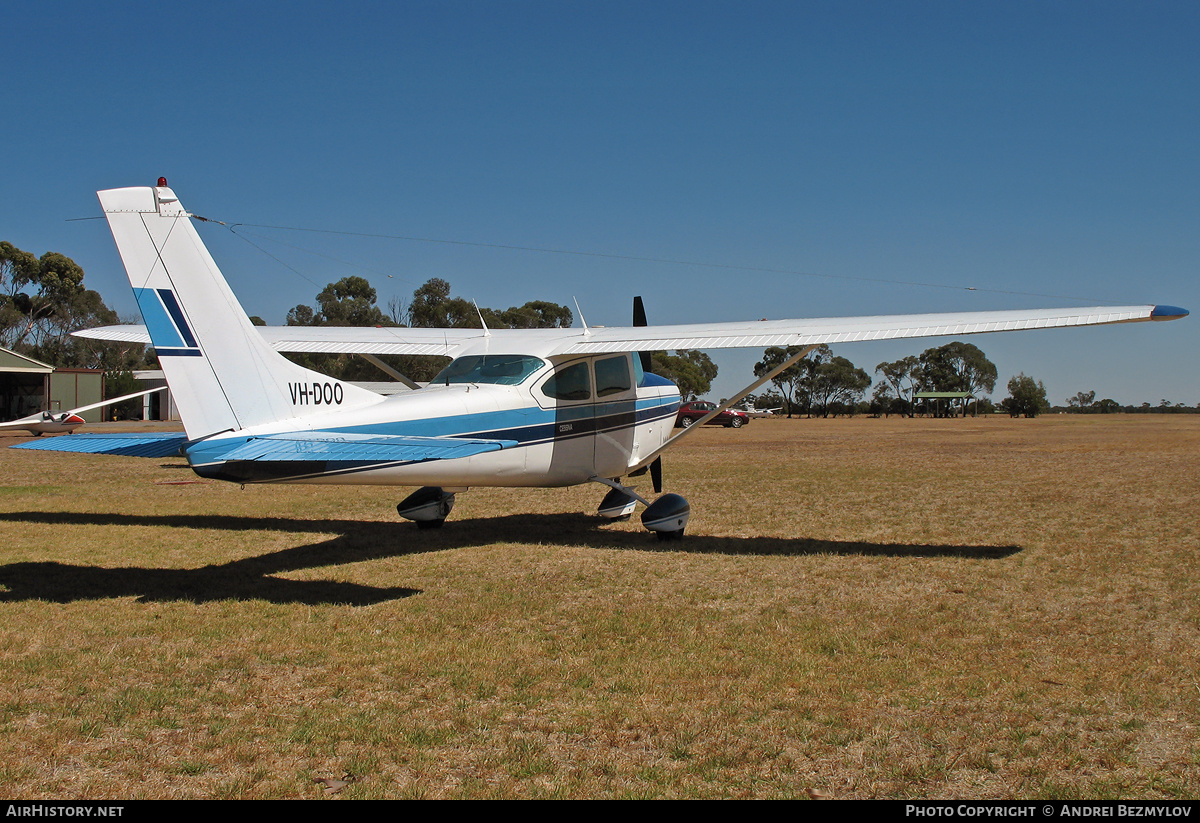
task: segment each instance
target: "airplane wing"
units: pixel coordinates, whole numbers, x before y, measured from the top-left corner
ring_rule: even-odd
[[[41,417],[38,415],[11,421],[0,423],[0,433],[10,431],[29,431],[28,427]]]
[[[772,320],[616,328],[593,328],[588,335],[577,335],[569,341],[565,340],[555,353],[563,354],[676,349],[761,348],[776,346],[802,346],[876,340],[942,336],[956,336],[980,333],[1174,319],[1188,315],[1187,311],[1172,306],[1137,306],[1015,310],[953,313]]]
[[[279,352],[391,354],[429,354],[455,357],[477,346],[495,351],[500,347],[543,352],[547,355],[683,349],[764,348],[772,346],[800,346],[874,340],[965,335],[978,333],[1178,319],[1189,312],[1173,306],[1136,305],[1130,306],[1046,309],[725,322],[631,327],[602,327],[528,330],[438,329],[393,327],[259,327],[264,339]],[[144,326],[111,326],[74,332],[76,336],[127,342],[151,342]]]
[[[66,414],[77,414],[97,408],[113,405],[126,401],[158,392],[167,390],[167,386],[160,386],[158,387],[104,400],[70,410]]]

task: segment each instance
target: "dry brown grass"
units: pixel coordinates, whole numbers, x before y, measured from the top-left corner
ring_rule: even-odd
[[[591,514],[604,489],[471,491],[439,534],[396,521],[393,507],[405,490],[198,484],[177,462],[0,451],[0,780],[11,797],[317,797],[326,792],[314,779],[351,777],[340,797],[798,797],[810,788],[839,797],[1194,797],[1200,794],[1200,574],[1197,570],[1200,417],[1099,416],[1041,419],[764,421],[739,431],[705,429],[667,458],[667,485],[690,499],[694,514],[685,543],[659,545],[635,523],[600,525]]]

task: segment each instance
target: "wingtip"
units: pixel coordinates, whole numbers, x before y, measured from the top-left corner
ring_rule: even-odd
[[[1173,320],[1188,316],[1190,312],[1187,310],[1179,307],[1166,305],[1159,305],[1154,307],[1150,317],[1154,320]]]

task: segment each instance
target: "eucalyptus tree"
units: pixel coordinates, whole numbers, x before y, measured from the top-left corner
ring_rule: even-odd
[[[673,356],[664,352],[654,352],[652,358],[653,372],[674,382],[678,387],[683,401],[687,402],[707,393],[718,372],[718,368],[707,354],[698,350],[677,350]]]
[[[919,358],[913,354],[909,356],[889,363],[884,362],[877,365],[875,373],[883,376],[894,392],[896,404],[888,407],[893,411],[912,417],[914,413],[913,393],[918,391],[923,379],[923,372]]]
[[[90,327],[118,323],[118,315],[105,304],[100,294],[84,287],[84,270],[69,257],[57,252],[47,252],[39,258],[3,240],[0,244],[0,345],[54,365],[96,368],[138,368],[144,361],[143,346],[134,347],[70,338],[70,332]]]
[[[1003,401],[1001,405],[1014,417],[1021,416],[1031,418],[1050,408],[1043,383],[1021,373],[1011,378],[1007,385],[1010,396]]]
[[[871,379],[863,369],[856,367],[849,359],[838,356],[831,356],[823,362],[814,363],[810,376],[810,396],[813,405],[821,410],[822,417],[828,417],[834,405],[852,406],[862,399],[865,390],[871,385]]]
[[[771,382],[778,390],[787,409],[787,417],[790,418],[797,406],[808,407],[808,388],[807,381],[810,373],[812,353],[773,377]],[[754,376],[762,377],[796,355],[801,349],[795,346],[784,347],[769,347],[764,352],[763,359],[754,366]],[[825,352],[829,351],[828,346],[822,346]]]

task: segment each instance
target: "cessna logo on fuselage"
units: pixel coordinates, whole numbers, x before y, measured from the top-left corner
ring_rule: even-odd
[[[288,383],[293,405],[337,405],[343,403],[343,389],[340,383],[320,382],[315,381],[311,383]]]

